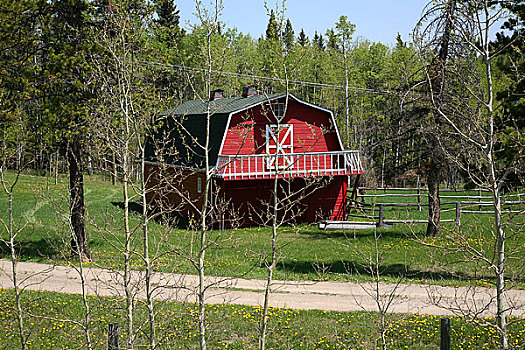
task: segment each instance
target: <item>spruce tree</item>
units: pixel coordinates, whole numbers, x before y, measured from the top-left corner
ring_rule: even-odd
[[[304,31],[304,29],[301,29],[298,39],[298,42],[300,46],[305,47],[308,45],[309,40]]]
[[[336,34],[333,29],[328,29],[326,33],[326,35],[328,38],[328,46],[330,49],[337,50],[338,48],[338,39]]]
[[[180,11],[178,10],[174,0],[154,0],[155,7],[158,18],[156,22],[162,27],[173,29],[178,29],[180,22],[180,14],[179,16]]]
[[[277,22],[274,10],[271,10],[269,18],[269,20],[266,31],[266,40],[271,41],[278,41],[279,39],[279,26]]]
[[[325,46],[324,39],[322,35],[323,34],[319,34],[318,35],[317,30],[314,35],[314,43],[316,46],[318,50],[323,51],[325,50]]]
[[[295,37],[294,36],[294,32],[290,19],[287,19],[286,25],[283,34],[283,40],[285,49],[287,53],[291,52],[293,50],[294,46]]]
[[[44,92],[43,108],[49,116],[49,120],[54,123],[55,138],[67,145],[67,157],[69,165],[70,189],[70,210],[72,231],[71,246],[71,254],[88,260],[92,258],[88,246],[85,223],[84,182],[83,178],[86,138],[88,132],[90,112],[89,107],[95,92],[89,81],[90,64],[86,58],[92,54],[92,44],[88,38],[90,22],[89,14],[91,9],[90,4],[84,0],[58,0],[51,3],[49,9],[50,16],[48,25],[44,27],[43,37],[43,44],[46,49],[42,56],[42,66],[44,78],[48,75],[54,79],[42,79],[41,88]]]

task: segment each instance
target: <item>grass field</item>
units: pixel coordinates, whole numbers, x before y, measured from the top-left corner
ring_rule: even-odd
[[[489,284],[493,281],[490,269],[481,263],[464,258],[457,241],[450,238],[458,232],[454,223],[446,223],[441,237],[424,237],[425,224],[397,225],[390,229],[379,229],[378,249],[381,256],[381,278],[387,281],[399,280],[450,285]],[[275,275],[279,279],[340,280],[369,280],[367,262],[375,251],[374,230],[340,231],[320,231],[315,225],[287,226],[279,229],[280,260]],[[69,254],[69,232],[67,222],[67,182],[63,181],[56,185],[44,177],[23,175],[14,193],[14,214],[16,227],[22,229],[17,239],[17,251],[21,259],[42,262],[65,262]],[[376,323],[379,315],[372,313],[351,313],[277,309],[272,309],[270,317],[269,349],[371,349],[376,347],[379,337]],[[44,292],[23,292],[23,304],[31,349],[83,349],[85,340],[81,329],[83,304],[79,296]],[[89,242],[94,258],[93,266],[121,268],[124,261],[119,251],[122,245],[122,190],[96,177],[88,177],[85,186]],[[268,228],[257,227],[211,232],[212,244],[207,255],[206,267],[208,275],[239,276],[262,279],[265,275],[264,261],[269,244],[270,232]],[[209,307],[209,347],[213,349],[252,349],[257,347],[257,322],[260,309],[247,306],[214,305]],[[192,231],[151,222],[150,227],[155,269],[159,270],[192,273],[196,272],[184,257],[192,254]],[[164,349],[191,349],[197,347],[194,304],[157,303],[157,334]],[[390,343],[389,349],[439,349],[439,318],[419,315],[389,315],[387,339]],[[118,322],[121,330],[121,344],[125,343],[124,302],[116,298],[90,297],[92,338],[97,349],[106,349],[108,323]],[[497,335],[493,328],[473,324],[459,318],[452,318],[452,349],[496,349]],[[462,217],[461,236],[472,246],[486,251],[489,258],[493,247],[491,216],[470,214]],[[13,307],[13,291],[0,289],[0,349],[18,348]],[[507,262],[509,280],[519,287],[525,286],[523,270],[525,236],[508,231],[507,248],[510,252]],[[425,218],[425,210],[385,207],[386,219]],[[509,325],[510,343],[518,348],[525,343],[525,325],[522,319]],[[136,304],[137,327],[145,324],[147,315],[141,302]],[[4,193],[0,193],[0,218],[6,220],[7,201]],[[142,241],[139,230],[134,237],[133,248],[140,253]],[[420,243],[440,243],[451,250],[431,248]],[[138,331],[137,344],[146,344],[145,333]],[[0,255],[8,259],[8,247],[2,242]],[[142,263],[138,255],[134,257],[134,268],[141,269]],[[453,210],[442,213],[444,218],[454,218]],[[377,202],[393,202],[392,198],[378,197]],[[133,224],[140,225],[139,216],[132,216]],[[6,231],[1,227],[2,238],[6,238]]]
[[[338,280],[367,280],[367,262],[375,250],[373,230],[321,231],[315,225],[286,226],[279,229],[280,260],[274,277],[279,279]],[[390,229],[379,229],[379,251],[381,255],[381,276],[387,281],[401,279],[451,285],[464,284],[473,279],[478,284],[492,283],[492,272],[481,263],[467,260],[460,254],[424,246],[415,237],[427,243],[438,243],[455,249],[457,242],[449,239],[449,234],[457,229],[453,223],[443,223],[443,236],[435,238],[424,236],[425,224],[406,225],[399,224]],[[46,178],[24,175],[20,179],[14,194],[14,208],[17,228],[26,225],[18,238],[17,250],[22,260],[45,262],[62,260],[68,256],[69,233],[67,223],[67,182],[63,181],[56,185]],[[89,242],[96,266],[118,268],[122,267],[123,259],[118,249],[122,246],[122,191],[120,186],[114,186],[96,177],[88,177],[85,186]],[[269,244],[270,229],[261,227],[211,232],[210,238],[217,243],[212,244],[207,255],[207,274],[225,276],[245,276],[249,278],[261,278],[265,276],[264,261]],[[151,240],[155,258],[154,265],[157,270],[190,273],[196,272],[184,256],[191,253],[193,232],[152,222],[150,226]],[[486,250],[489,257],[494,243],[491,233],[492,220],[490,215],[466,215],[462,216],[462,234],[475,247]],[[524,286],[523,273],[524,251],[509,255],[507,273],[518,285]],[[394,208],[386,207],[385,218],[425,218],[425,208],[419,212],[416,207],[408,208]],[[507,248],[509,252],[525,246],[525,236],[516,234],[507,236]],[[5,193],[0,193],[0,215],[5,221],[7,204]],[[142,250],[142,240],[138,231],[132,244],[137,251]],[[443,218],[455,217],[454,210],[442,213]],[[134,268],[140,268],[142,263],[139,257],[135,257]],[[8,252],[5,244],[0,251],[3,257],[7,257]],[[392,198],[379,198],[378,201],[389,202]],[[133,216],[133,223],[139,225],[138,217]],[[461,196],[467,192],[457,192]]]
[[[378,315],[371,313],[351,313],[296,310],[274,307],[270,312],[270,329],[268,340],[268,349],[375,349],[379,340],[379,332],[375,325]],[[82,328],[82,303],[79,296],[46,292],[24,292],[23,305],[33,316],[26,319],[30,332],[28,337],[29,349],[85,349],[85,337]],[[210,349],[257,349],[257,325],[260,309],[247,306],[210,305],[208,309],[209,333],[208,345]],[[159,349],[197,349],[196,307],[190,304],[164,303],[157,305],[157,336],[160,341]],[[387,322],[389,349],[403,349],[422,350],[439,349],[440,333],[440,318],[432,316],[407,315],[390,315]],[[92,341],[97,349],[107,349],[107,335],[108,323],[119,323],[121,347],[125,344],[125,322],[123,316],[124,302],[115,298],[89,297],[92,312],[90,325]],[[466,323],[459,318],[451,318],[451,339],[452,349],[497,349],[497,335],[493,328]],[[19,347],[12,308],[13,298],[12,291],[0,290],[0,345],[0,349],[14,349]],[[525,342],[525,322],[520,320],[509,327],[509,343],[515,347]],[[135,314],[137,327],[144,324],[146,313],[138,303]],[[140,330],[137,336],[138,349],[148,341]]]

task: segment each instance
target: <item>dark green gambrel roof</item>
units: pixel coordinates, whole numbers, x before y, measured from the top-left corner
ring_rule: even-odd
[[[200,146],[205,144],[206,136],[207,105],[209,104],[210,110],[209,161],[213,166],[217,161],[221,144],[226,130],[230,114],[267,102],[287,96],[284,93],[266,95],[257,95],[246,97],[221,98],[213,101],[195,100],[186,102],[179,106],[161,113],[160,124],[155,133],[149,137],[146,143],[146,159],[151,162],[159,162],[158,153],[162,151],[158,145],[162,144],[165,149],[163,159],[170,164],[200,169],[204,168],[204,149]]]
[[[245,109],[245,108],[286,96],[280,92],[279,94],[263,95],[257,95],[246,97],[241,97],[221,98],[210,102],[199,100],[188,101],[177,107],[161,113],[164,115],[192,115],[207,114],[207,106],[209,102],[210,114],[228,114]]]

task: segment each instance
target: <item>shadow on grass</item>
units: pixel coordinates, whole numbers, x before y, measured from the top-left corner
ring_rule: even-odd
[[[279,263],[276,268],[285,272],[291,272],[301,274],[305,274],[322,276],[328,274],[340,274],[370,276],[371,272],[369,267],[359,262],[353,261],[336,261],[328,263],[327,262],[295,261],[286,260]],[[443,271],[427,271],[409,268],[410,266],[403,264],[382,265],[379,272],[381,277],[390,278],[400,278],[413,279],[432,280],[436,281],[443,280],[451,280],[464,281],[474,279],[472,276],[462,273],[454,273]]]
[[[69,242],[65,242],[61,237],[49,237],[45,238],[41,238],[37,240],[28,240],[16,243],[16,247],[15,248],[18,259],[23,260],[37,260],[60,259],[69,256],[70,252]],[[5,259],[11,259],[11,252],[10,247],[5,243],[0,244],[0,258]],[[90,248],[100,245],[100,242],[92,240],[88,242]]]
[[[157,223],[163,225],[168,225],[174,228],[179,229],[187,229],[189,225],[189,221],[175,214],[164,214],[154,215],[158,213],[153,210],[149,210],[148,215]],[[138,215],[142,215],[143,211],[143,207],[142,204],[135,202],[129,202],[129,209],[131,213]],[[120,202],[112,201],[111,204],[117,207],[122,210],[124,210],[124,202]]]
[[[41,239],[33,241],[32,240],[20,242],[17,242],[15,249],[18,257],[23,260],[26,259],[40,259],[53,258],[60,255],[59,243],[63,245],[63,242],[57,239],[41,238]],[[3,259],[11,259],[11,253],[10,248],[7,244],[3,243],[0,247],[0,257]]]
[[[343,238],[354,239],[374,239],[374,229],[365,229],[363,230],[344,230],[324,231],[320,230],[310,231],[302,231],[298,233],[316,239]],[[393,239],[414,237],[400,230],[392,229],[381,229],[377,231],[378,237],[383,238],[391,238]]]
[[[129,204],[128,204],[130,212],[140,215],[142,214],[142,205],[136,202],[129,202]],[[111,204],[123,210],[124,208],[124,202],[122,202],[112,201]]]

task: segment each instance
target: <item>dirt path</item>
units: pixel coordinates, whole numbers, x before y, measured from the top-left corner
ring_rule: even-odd
[[[394,296],[388,312],[403,313],[415,313],[433,315],[473,314],[493,316],[495,308],[494,290],[482,288],[427,286],[415,284],[397,286],[385,283],[379,285],[381,297]],[[296,309],[314,309],[340,311],[378,311],[375,295],[375,285],[337,282],[285,281],[275,281],[271,298],[271,305],[277,307],[286,307]],[[19,262],[16,268],[23,288],[30,290],[41,290],[75,294],[81,294],[81,281],[79,273],[75,268],[66,266],[57,266],[27,262]],[[225,303],[258,306],[262,305],[264,281],[256,280],[210,277],[206,280],[209,285],[207,302],[217,304]],[[197,282],[196,276],[164,273],[155,273],[153,280],[155,287],[155,299],[159,300],[194,301]],[[123,277],[121,272],[95,268],[83,268],[88,294],[110,296],[125,296],[122,285]],[[513,316],[525,317],[525,291],[517,290],[509,290],[507,295]],[[0,288],[12,288],[11,261],[0,260]],[[132,277],[136,298],[144,298],[143,273],[135,271]]]

